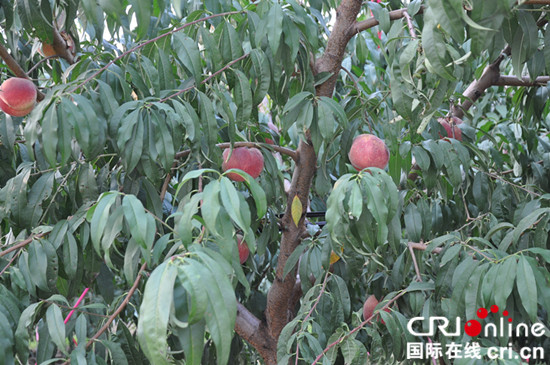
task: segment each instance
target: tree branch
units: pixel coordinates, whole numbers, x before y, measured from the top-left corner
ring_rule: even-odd
[[[127,50],[120,55],[109,62],[104,66],[91,75],[86,79],[70,91],[71,93],[75,91],[90,81],[94,79],[101,73],[107,69],[113,64],[117,61],[134,52],[139,49],[144,47],[149,44],[180,31],[190,26],[213,18],[230,15],[239,14],[244,11],[232,11],[212,15],[192,21],[181,26],[173,29],[156,37],[146,41],[131,48]]]
[[[3,44],[0,44],[0,57],[6,64],[13,74],[17,77],[28,79],[32,81],[28,75],[11,55]],[[37,89],[37,100],[40,101],[44,99],[44,94]]]
[[[86,350],[92,345],[94,341],[100,337],[108,328],[114,320],[122,311],[127,305],[138,286],[142,276],[142,272],[146,269],[147,264],[143,263],[132,286],[123,302],[119,305],[113,314],[109,317],[107,321],[86,344]]]
[[[352,36],[360,32],[371,28],[379,24],[378,20],[373,17],[362,21],[356,22],[352,30]],[[394,10],[389,12],[390,20],[391,21],[400,19],[404,17],[411,16],[407,12],[406,8]],[[423,12],[423,8],[420,8],[419,13]]]
[[[273,145],[265,143],[255,142],[235,142],[233,145],[234,148],[240,147],[259,148],[264,148],[269,150],[273,150],[287,156],[291,157],[294,161],[298,161],[298,156],[297,152],[289,148]],[[186,151],[181,151],[175,154],[175,159],[180,159],[187,156],[192,152],[189,150],[184,150]],[[231,147],[231,143],[227,142],[221,143],[215,145],[222,149],[226,149]]]
[[[0,257],[2,257],[6,255],[11,252],[21,248],[24,247],[29,244],[35,239],[39,239],[43,237],[49,233],[50,232],[45,232],[47,233],[42,233],[34,235],[32,235],[26,239],[17,244],[14,245],[1,252],[0,253]]]
[[[74,55],[71,51],[71,46],[68,41],[73,41],[68,34],[64,34],[64,35],[59,32],[54,23],[53,32],[53,43],[52,45],[57,56],[58,56],[66,60],[70,64],[75,64],[75,59]],[[74,50],[74,41],[72,46]]]
[[[336,12],[336,21],[328,40],[327,45],[323,54],[315,63],[314,73],[327,72],[332,73],[332,77],[321,85],[318,86],[316,92],[318,96],[324,96],[331,97],[334,89],[346,48],[346,46],[352,37],[362,30],[361,24],[374,20],[377,23],[368,27],[369,28],[379,23],[373,18],[358,23],[356,20],[360,10],[362,2],[358,0],[343,0],[338,8]]]
[[[550,76],[540,76],[533,80],[528,77],[523,77],[521,80],[514,76],[507,76],[501,75],[496,82],[492,85],[499,86],[517,86],[522,87],[520,86],[528,87],[539,86],[543,86],[547,85],[550,80]]]
[[[455,116],[459,118],[463,118],[465,112],[469,110],[473,104],[482,96],[486,89],[494,85],[499,80],[500,74],[500,64],[504,58],[510,55],[511,49],[508,44],[496,60],[485,68],[481,77],[470,84],[463,94],[465,99],[459,106],[453,105],[451,108],[451,115]]]
[[[289,192],[286,210],[282,220],[283,231],[275,278],[268,293],[267,299],[266,316],[269,332],[272,337],[278,338],[280,333],[293,314],[291,306],[293,291],[296,280],[296,267],[284,276],[284,268],[289,257],[300,243],[305,227],[305,214],[309,201],[309,194],[316,169],[317,156],[310,140],[309,133],[306,133],[306,140],[301,140],[297,150],[297,159]],[[323,55],[315,62],[314,73],[329,72],[333,74],[331,78],[322,84],[317,86],[316,95],[332,97],[338,73],[340,69],[346,47],[349,41],[354,34],[354,26],[362,4],[361,0],[343,0],[337,10],[336,22],[330,35]],[[291,211],[292,202],[295,197],[299,198],[303,208],[302,216],[296,226],[292,218]]]
[[[265,360],[267,365],[276,365],[276,352],[277,344],[275,338],[270,336],[264,323],[261,321],[240,303],[237,303],[237,315],[235,325],[235,330],[238,335],[253,346]]]

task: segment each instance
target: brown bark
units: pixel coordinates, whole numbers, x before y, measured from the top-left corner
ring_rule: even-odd
[[[276,353],[277,343],[276,339],[270,336],[267,330],[266,324],[260,320],[245,308],[242,304],[238,303],[237,306],[237,315],[235,327],[236,333],[255,348],[265,361],[267,365],[276,365]]]
[[[278,338],[281,331],[291,318],[292,314],[292,298],[293,290],[296,280],[296,269],[291,271],[285,278],[282,274],[288,258],[299,244],[303,233],[305,229],[304,218],[314,174],[315,174],[317,157],[310,140],[301,140],[297,152],[298,156],[288,197],[286,212],[282,219],[283,233],[276,271],[276,276],[268,295],[267,301],[266,316],[269,332],[274,338]],[[323,54],[315,63],[314,72],[330,72],[334,75],[323,84],[318,86],[316,92],[317,96],[323,96],[332,97],[337,77],[344,55],[347,44],[354,34],[356,19],[363,3],[359,0],[343,0],[336,12],[336,21]],[[299,198],[304,208],[303,213],[298,225],[295,225],[291,215],[291,203],[295,196]]]
[[[53,37],[53,43],[52,45],[57,56],[58,56],[66,60],[70,64],[75,64],[75,59],[74,55],[71,51],[69,42],[72,42],[73,42],[72,47],[74,50],[75,44],[67,33],[64,37],[54,26]],[[67,40],[64,38],[68,36]]]
[[[486,89],[494,85],[499,80],[500,74],[500,64],[505,57],[510,55],[511,51],[510,46],[507,46],[496,60],[485,68],[481,77],[470,84],[463,94],[465,100],[459,105],[453,105],[451,109],[451,115],[455,116],[462,119],[465,112],[469,110],[473,104],[482,96]]]
[[[505,76],[501,75],[496,82],[492,85],[499,86],[511,86],[524,87],[543,86],[547,85],[550,80],[550,76],[540,76],[533,80],[528,77],[523,77],[521,80],[514,76]]]

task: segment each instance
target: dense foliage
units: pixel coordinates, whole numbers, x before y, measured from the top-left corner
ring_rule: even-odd
[[[25,70],[41,92],[36,107],[27,117],[0,116],[0,364],[52,363],[93,364],[216,364],[285,363],[353,364],[406,362],[408,342],[450,342],[439,330],[432,338],[413,336],[407,329],[408,320],[417,316],[474,319],[478,308],[504,307],[516,323],[550,323],[550,109],[548,79],[550,72],[550,3],[503,0],[449,0],[366,2],[351,0],[170,1],[164,0],[16,0],[0,2],[2,81]],[[354,136],[369,132],[383,139],[391,152],[388,168],[356,172],[347,156]],[[223,149],[238,146],[261,148],[265,166],[257,180],[235,169],[246,181],[234,182],[221,170]],[[483,354],[490,346],[541,347],[550,356],[549,330],[543,337],[478,338]],[[462,142],[448,137],[437,119],[451,114],[462,118]],[[362,318],[363,302],[371,294],[382,300],[376,312],[384,321]],[[242,235],[251,253],[244,266],[239,263],[236,234]],[[52,44],[60,57],[44,57],[40,52],[43,43]],[[463,333],[452,341],[467,343],[473,340]],[[446,363],[473,363],[471,359],[442,360]],[[500,363],[520,363],[517,358]]]

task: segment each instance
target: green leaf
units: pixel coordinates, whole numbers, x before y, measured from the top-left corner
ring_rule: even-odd
[[[266,24],[266,30],[271,50],[274,55],[278,52],[280,42],[282,33],[283,33],[282,28],[284,15],[283,11],[281,7],[278,3],[274,3],[271,7],[267,15]]]
[[[182,33],[175,33],[173,36],[173,45],[179,59],[183,66],[195,80],[195,84],[198,86],[202,79],[202,71],[200,53],[197,43],[192,39]]]
[[[537,221],[542,214],[546,214],[550,213],[550,208],[539,208],[522,219],[514,230],[513,235],[513,243],[517,244],[521,236],[524,232],[532,227]]]
[[[422,170],[426,170],[429,168],[430,164],[430,158],[428,154],[422,147],[418,146],[415,146],[412,148],[412,152],[415,158],[416,162],[421,169]]]
[[[114,192],[107,192],[102,194],[99,198],[98,203],[90,210],[88,214],[88,218],[91,222],[90,221],[91,238],[97,253],[100,254],[100,250],[99,249],[102,237],[109,218],[110,207],[114,204],[118,194]]]
[[[34,35],[41,39],[42,41],[50,44],[53,43],[53,39],[52,12],[49,1],[29,0],[16,0],[16,8],[24,28],[28,30],[33,30]],[[8,7],[6,3],[3,7]]]
[[[238,125],[244,125],[250,118],[252,111],[252,94],[249,82],[243,72],[237,69],[232,69],[236,77],[236,81],[235,86],[233,90],[234,101],[237,106],[237,114],[236,116]]]
[[[226,269],[230,269],[225,259],[218,254],[210,250],[204,248],[195,250],[193,253],[199,256],[200,261],[208,268],[210,275],[201,276],[201,283],[207,292],[208,302],[206,314],[205,318],[207,326],[216,347],[217,362],[224,364],[227,363],[229,356],[235,323],[237,310],[237,303],[234,291],[226,272],[223,267],[227,265]]]
[[[406,207],[405,212],[404,219],[408,237],[409,240],[415,242],[419,242],[421,237],[422,227],[422,221],[420,213],[418,209],[414,203],[411,203]]]
[[[517,271],[516,285],[520,298],[523,307],[529,316],[532,322],[534,323],[538,321],[537,312],[537,303],[538,299],[536,282],[533,270],[530,265],[526,257],[522,256],[519,257]]]
[[[101,343],[107,348],[111,356],[111,358],[113,362],[113,364],[127,365],[128,361],[120,343],[112,341],[104,340]]]
[[[150,214],[146,212],[141,202],[133,195],[125,195],[122,204],[125,218],[129,225],[132,236],[140,246],[149,251],[152,247],[156,230],[154,219]]]
[[[57,305],[51,304],[48,309],[46,313],[46,319],[48,327],[48,330],[53,341],[55,343],[59,350],[66,354],[68,354],[66,347],[65,338],[65,326],[62,315],[61,311]]]
[[[137,40],[142,39],[146,37],[149,27],[151,21],[152,9],[152,2],[145,0],[128,0],[132,7],[132,11],[136,14],[137,34]]]
[[[321,99],[318,104],[317,108],[318,122],[319,129],[321,134],[325,140],[329,140],[333,136],[335,127],[336,125],[334,116],[330,107]]]
[[[51,167],[55,167],[57,164],[57,155],[58,133],[58,119],[55,105],[51,105],[47,110],[42,119],[42,140],[44,155],[47,161]]]
[[[70,280],[75,277],[77,271],[78,261],[78,247],[75,239],[72,233],[67,232],[64,238],[63,243],[63,263],[65,272]]]
[[[271,83],[271,72],[268,58],[265,54],[261,49],[253,49],[250,53],[250,59],[252,60],[253,70],[253,76],[256,80],[256,82],[252,84],[255,85],[253,92],[253,104],[254,106],[258,105],[262,102],[268,91]]]
[[[231,218],[244,232],[248,231],[251,222],[249,209],[241,194],[238,192],[232,183],[227,177],[223,176],[220,180],[220,196],[223,206]]]
[[[457,244],[448,248],[443,255],[442,259],[441,257],[440,267],[442,267],[450,261],[457,257],[462,248],[462,245],[458,244]]]
[[[515,257],[509,258],[499,265],[499,268],[497,276],[495,280],[495,284],[494,288],[499,288],[499,290],[494,290],[493,297],[497,306],[501,307],[505,307],[507,300],[511,293],[516,279],[517,265],[517,261]]]
[[[296,247],[296,248],[288,258],[285,264],[283,272],[283,277],[286,277],[288,273],[292,271],[295,267],[299,260],[302,255],[307,248],[306,244],[302,242],[301,244]]]
[[[200,365],[203,355],[205,331],[205,322],[203,321],[192,324],[185,328],[177,328],[173,330],[182,345],[185,356],[186,364],[191,365]]]
[[[456,78],[450,73],[450,70],[445,66],[449,63],[450,59],[447,55],[446,43],[441,33],[437,28],[439,19],[437,17],[433,12],[431,8],[428,8],[424,13],[424,21],[425,21],[422,33],[422,46],[425,52],[427,65],[428,70],[434,72],[440,76],[448,80],[452,81]]]
[[[532,252],[539,255],[548,263],[550,263],[550,250],[545,249],[536,247],[534,248],[529,248],[524,251],[527,251]]]
[[[32,284],[43,290],[48,291],[49,289],[47,281],[47,276],[48,262],[45,250],[44,249],[39,241],[33,240],[28,247],[28,263],[30,270],[30,275],[32,279]]]
[[[179,281],[187,293],[186,297],[187,301],[187,307],[188,311],[186,319],[188,324],[193,324],[198,323],[203,319],[206,312],[208,300],[207,294],[202,279],[205,273],[204,266],[196,260],[185,260],[183,265],[178,266],[178,275]]]
[[[267,212],[267,203],[266,194],[258,182],[248,174],[244,174],[240,176],[242,176],[245,178],[245,182],[253,196],[255,202],[256,208],[256,213],[258,218],[262,218]]]
[[[147,357],[152,363],[160,365],[167,364],[171,364],[168,360],[168,347],[167,338],[168,322],[173,303],[174,283],[178,272],[176,266],[171,262],[165,262],[156,268],[151,274],[146,284],[139,312],[137,332],[137,337],[142,349]]]
[[[233,26],[227,21],[223,23],[223,28],[222,33],[220,39],[220,43],[219,47],[221,52],[222,57],[225,63],[228,63],[236,59],[237,59],[243,55],[243,51],[239,34],[237,32]]]

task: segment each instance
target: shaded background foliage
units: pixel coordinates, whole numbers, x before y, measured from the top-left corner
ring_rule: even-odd
[[[549,273],[550,125],[547,78],[550,73],[549,5],[499,0],[464,2],[458,0],[363,3],[331,97],[317,95],[316,89],[330,82],[331,73],[319,72],[314,60],[324,54],[339,1],[162,1],[19,0],[1,3],[2,42],[46,96],[27,118],[0,115],[0,223],[2,238],[0,289],[0,363],[70,361],[76,364],[131,363],[251,363],[261,359],[259,350],[234,333],[238,301],[263,323],[269,289],[275,281],[282,232],[289,229],[279,220],[292,198],[285,194],[284,180],[292,180],[300,141],[306,139],[314,146],[317,170],[309,193],[310,211],[324,213],[297,220],[304,237],[285,263],[285,274],[297,269],[299,279],[291,312],[273,353],[282,364],[290,360],[311,363],[324,352],[323,363],[387,363],[404,361],[407,342],[420,341],[406,331],[407,320],[415,316],[472,319],[478,306],[507,308],[515,322],[548,322],[550,305]],[[266,167],[258,179],[236,184],[220,173],[222,150],[217,143],[255,142],[262,151]],[[365,131],[383,137],[391,152],[388,170],[356,173],[346,156],[354,136]],[[58,29],[69,33],[76,43],[77,57],[44,59],[38,52],[42,42],[52,42]],[[472,108],[458,108],[465,103],[464,90],[496,61],[501,74],[522,79],[498,79],[482,91]],[[361,308],[367,294],[394,301],[382,322],[362,323]],[[464,110],[463,141],[440,139],[445,132],[436,118]],[[481,339],[481,345],[541,346],[550,354],[547,334],[543,338]],[[252,253],[245,265],[239,265],[235,234],[242,233]],[[84,288],[91,288],[76,313],[63,323]],[[331,250],[342,257],[331,265]],[[291,211],[302,218],[306,206]],[[12,72],[2,63],[4,80]],[[431,340],[446,343],[439,334]]]

